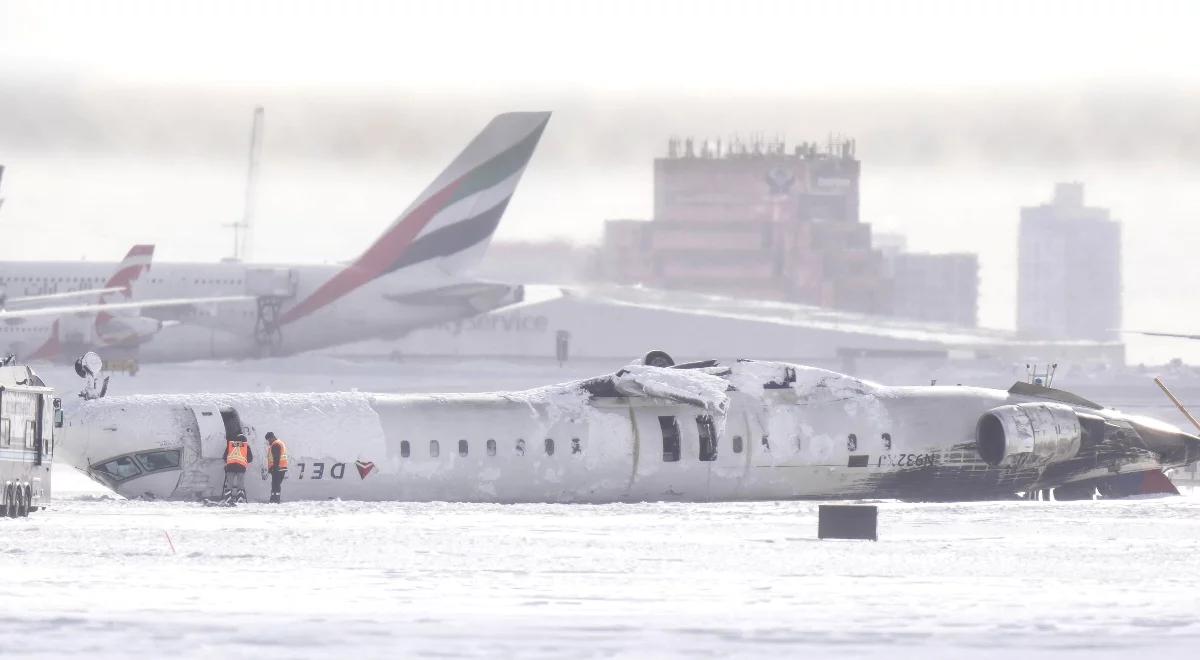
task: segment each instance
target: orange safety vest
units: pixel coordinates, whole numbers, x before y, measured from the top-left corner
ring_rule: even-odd
[[[285,470],[289,468],[288,455],[286,445],[282,440],[276,438],[269,446],[267,457],[267,465],[268,471],[279,470]],[[275,464],[273,450],[276,444],[280,446],[280,455],[278,465]]]
[[[227,446],[227,450],[226,465],[239,465],[245,468],[248,464],[248,456],[249,448],[247,443],[232,441],[228,441]]]

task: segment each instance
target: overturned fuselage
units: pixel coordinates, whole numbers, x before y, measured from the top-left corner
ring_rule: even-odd
[[[782,363],[742,361],[729,365],[710,363],[669,368],[635,365],[605,377],[512,393],[404,395],[349,393],[313,394],[211,394],[115,397],[82,403],[69,414],[61,450],[70,462],[126,496],[183,499],[210,498],[220,493],[226,437],[245,432],[257,454],[245,483],[249,500],[266,501],[269,481],[263,469],[264,433],[271,431],[287,442],[291,461],[284,499],[522,502],[706,501],[868,497],[913,500],[967,500],[1012,497],[1014,493],[1069,485],[1087,495],[1119,476],[1149,474],[1200,460],[1200,440],[1164,423],[1122,414],[1059,391],[1026,384],[1007,391],[967,387],[887,387],[824,370]]]

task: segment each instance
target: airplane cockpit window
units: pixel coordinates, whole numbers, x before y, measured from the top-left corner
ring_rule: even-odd
[[[735,435],[732,439],[732,449],[733,453],[738,454],[742,453],[743,449],[743,438],[739,435]]]
[[[497,452],[497,442],[493,439],[488,439],[486,443],[486,450],[488,456],[495,456]]]
[[[94,466],[92,469],[109,477],[115,481],[121,481],[141,475],[141,470],[132,456],[125,455]]]
[[[658,419],[662,435],[662,452],[664,462],[676,462],[680,460],[681,446],[679,426],[674,416],[659,416]]]
[[[525,456],[525,441],[522,439],[517,439],[515,449],[517,455],[521,456]]]
[[[847,450],[852,452],[857,450],[857,439],[856,435],[852,433],[848,435],[847,444]]]
[[[582,454],[581,440],[578,438],[571,438],[571,446],[572,454]]]
[[[770,452],[769,434],[763,434],[761,438],[761,444],[764,451]]]
[[[465,439],[460,439],[458,442],[458,452],[461,457],[467,457],[469,450],[468,441]]]
[[[711,416],[705,415],[696,417],[699,439],[699,461],[714,461],[717,456],[717,436],[715,426]]]
[[[440,453],[440,448],[439,444],[437,440],[431,440],[430,442],[429,449],[430,457],[435,458],[439,457]]]
[[[402,458],[409,458],[411,451],[411,447],[409,441],[403,440],[400,444],[400,453]]]
[[[180,465],[180,450],[160,450],[158,451],[144,452],[136,455],[137,460],[145,472],[153,472],[163,470],[178,469]]]
[[[554,454],[555,448],[555,444],[553,438],[545,438],[545,451],[546,455],[551,456]]]
[[[883,444],[883,448],[886,450],[891,450],[892,446],[892,439],[890,433],[883,433],[881,437]]]

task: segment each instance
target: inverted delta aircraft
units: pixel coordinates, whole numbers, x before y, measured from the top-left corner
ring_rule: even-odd
[[[288,442],[290,461],[285,500],[328,499],[491,502],[544,502],[711,501],[846,498],[888,498],[929,501],[1000,499],[1053,488],[1058,500],[1176,492],[1162,470],[1200,461],[1200,438],[1157,420],[1119,413],[1058,389],[1020,382],[1007,391],[969,387],[887,387],[821,369],[776,362],[697,363],[675,367],[648,366],[670,363],[661,352],[609,376],[520,392],[440,395],[337,394],[207,394],[111,397],[82,402],[68,412],[58,455],[124,496],[185,500],[216,497],[221,486],[225,438],[244,432],[259,447],[267,430]],[[252,464],[245,487],[250,501],[267,501],[269,484],[260,464]]]
[[[106,357],[136,358],[141,361],[175,361],[287,354],[366,339],[398,337],[415,328],[454,320],[520,301],[523,287],[475,280],[465,275],[482,257],[550,118],[549,112],[522,112],[497,115],[367,250],[348,266],[298,265],[273,266],[238,263],[159,263],[133,287],[129,307],[145,306],[141,313],[156,321],[152,337],[104,351]],[[26,295],[46,295],[77,287],[81,279],[95,281],[99,264],[54,262],[0,263],[0,282],[14,296],[22,286]],[[41,338],[52,346],[63,346],[61,334]],[[33,357],[18,351],[21,360]]]

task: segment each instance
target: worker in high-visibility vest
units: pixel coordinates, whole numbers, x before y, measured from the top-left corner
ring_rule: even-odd
[[[289,463],[286,445],[281,439],[277,438],[273,432],[266,432],[265,439],[268,444],[267,470],[271,477],[271,484],[270,503],[279,503],[281,499],[281,485],[287,471]]]
[[[247,467],[253,460],[253,454],[245,434],[239,434],[233,439],[228,441],[224,452],[225,468],[225,478],[223,499],[227,502],[245,501],[244,480]]]

